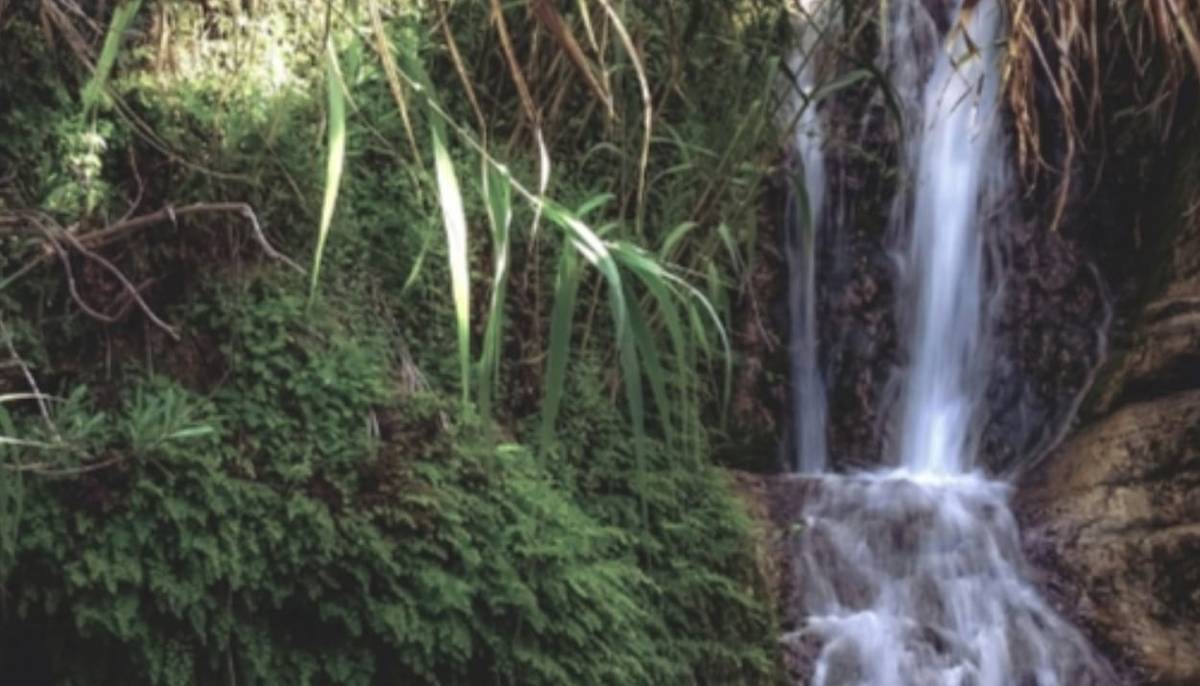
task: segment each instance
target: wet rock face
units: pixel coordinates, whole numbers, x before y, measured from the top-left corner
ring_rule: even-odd
[[[828,399],[828,454],[835,470],[873,469],[886,461],[898,400],[898,371],[906,365],[903,324],[897,316],[904,299],[894,253],[897,238],[889,229],[896,180],[881,172],[879,159],[863,157],[863,150],[877,151],[894,164],[898,143],[877,104],[859,103],[851,93],[832,102],[828,118],[827,176],[831,179],[831,210],[818,237],[818,309],[820,361]],[[1014,222],[1002,211],[988,227],[987,262],[993,324],[980,457],[989,472],[1004,473],[1023,459],[1039,455],[1059,439],[1105,350],[1104,330],[1109,314],[1101,277],[1089,261],[1085,245],[1034,222]]]
[[[1027,224],[1007,227],[997,246],[1000,285],[993,339],[995,348],[986,394],[988,423],[983,427],[981,456],[991,473],[1003,473],[1015,467],[1020,460],[1035,459],[1056,443],[1073,415],[1081,395],[1087,389],[1106,346],[1106,327],[1109,316],[1099,274],[1084,257],[1082,247],[1044,229]]]
[[[896,129],[888,124],[889,112],[871,97],[871,89],[855,88],[830,101],[827,119],[826,175],[831,181],[828,217],[818,237],[818,325],[820,362],[826,385],[828,408],[827,450],[833,469],[846,470],[876,467],[882,459],[885,422],[889,412],[888,385],[900,361],[899,338],[896,319],[897,273],[889,249],[890,239],[888,228],[891,200],[896,192],[896,179],[886,171],[898,162],[899,146]]]
[[[1109,314],[1101,278],[1088,261],[1081,245],[1030,223],[993,228],[991,245],[994,325],[980,458],[991,473],[1003,473],[1016,467],[1020,460],[1039,456],[1060,438],[1105,351],[1105,328]],[[884,461],[891,415],[897,411],[894,380],[906,354],[899,339],[895,266],[888,252],[889,237],[883,232],[871,232],[850,221],[837,235],[822,237],[820,333],[824,374],[828,384],[830,457],[837,469],[872,468]],[[856,182],[853,172],[838,176],[848,185]],[[856,208],[859,224],[867,210]],[[879,192],[854,187],[852,193]],[[1200,301],[1195,314],[1200,321]]]
[[[1089,632],[1093,640],[1130,667],[1133,683],[1166,684],[1200,684],[1200,211],[1200,158],[1185,154],[1173,184],[1161,194],[1160,233],[1153,237],[1139,263],[1138,306],[1114,335],[1114,346],[1084,410],[1084,425],[1020,481],[1015,504],[1030,559],[1046,573],[1045,585]]]

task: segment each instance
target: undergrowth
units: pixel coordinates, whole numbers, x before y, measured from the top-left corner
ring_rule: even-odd
[[[452,402],[428,392],[405,393],[390,374],[389,351],[334,312],[305,314],[302,291],[257,281],[236,296],[218,289],[191,314],[224,344],[228,378],[209,398],[161,376],[140,377],[110,409],[101,409],[83,388],[56,410],[56,425],[71,446],[117,460],[107,468],[64,479],[25,479],[20,485],[20,527],[4,565],[7,579],[1,660],[6,673],[59,683],[156,683],[450,683],[554,684],[765,683],[774,669],[767,638],[771,624],[756,583],[743,514],[714,471],[695,461],[686,471],[664,445],[647,451],[652,463],[635,486],[625,423],[609,402],[595,369],[582,371],[565,415],[575,440],[542,458],[514,443],[497,442],[487,427],[458,416]]]
[[[610,16],[599,2],[559,10],[587,56],[574,63],[541,19],[501,6],[533,92],[555,175],[545,185],[531,120],[480,3],[381,3],[385,36],[404,71],[402,110],[363,3],[331,3],[329,19],[300,2],[116,3],[129,26],[49,0],[0,6],[0,59],[15,69],[0,85],[0,672],[16,683],[125,684],[767,684],[775,681],[774,625],[743,510],[709,455],[723,415],[723,328],[755,248],[755,188],[770,169],[772,48],[778,14],[757,1],[673,11],[633,2]],[[459,178],[468,248],[447,246],[445,202],[427,133],[440,116],[447,128],[444,156]],[[330,224],[320,224],[330,133],[339,127],[329,83],[344,97],[344,170]],[[329,230],[316,297],[308,297],[317,227]],[[466,332],[452,273],[471,267]],[[648,130],[637,68],[654,84]],[[636,45],[630,53],[607,17],[618,17]],[[573,308],[560,307],[563,282],[570,282]],[[208,211],[219,203],[245,203],[245,210]],[[461,65],[469,65],[475,88],[461,84]],[[472,98],[492,114],[479,125]],[[88,66],[109,54],[112,72]],[[433,87],[417,93],[422,68]]]

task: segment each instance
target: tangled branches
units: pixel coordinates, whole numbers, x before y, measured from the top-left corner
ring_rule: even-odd
[[[280,261],[302,274],[306,271],[292,260],[274,248],[267,239],[252,208],[248,204],[239,202],[199,203],[179,208],[168,206],[158,211],[126,219],[101,229],[80,234],[77,225],[63,227],[46,213],[38,211],[23,212],[0,218],[0,233],[16,231],[34,231],[43,238],[41,253],[2,283],[6,285],[38,266],[57,257],[62,266],[71,297],[81,311],[99,322],[114,323],[123,318],[135,303],[148,320],[175,340],[179,340],[179,334],[152,310],[140,293],[153,283],[153,279],[136,285],[112,262],[99,253],[99,249],[143,229],[166,221],[176,225],[179,217],[204,213],[236,213],[249,220],[254,238],[268,257]],[[95,264],[118,281],[122,288],[122,298],[108,312],[93,305],[80,293],[70,257],[72,251]]]

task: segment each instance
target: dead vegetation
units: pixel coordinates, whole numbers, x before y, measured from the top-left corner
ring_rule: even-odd
[[[1104,155],[1107,122],[1114,118],[1154,122],[1163,143],[1170,138],[1179,116],[1181,99],[1195,87],[1200,69],[1200,6],[1189,0],[1008,0],[1011,24],[1006,70],[1007,96],[1014,118],[1018,159],[1028,189],[1046,182],[1056,184],[1052,227],[1060,226],[1072,193],[1074,171],[1086,153]],[[1133,87],[1126,102],[1114,103],[1109,95],[1115,77],[1121,78],[1121,87]]]

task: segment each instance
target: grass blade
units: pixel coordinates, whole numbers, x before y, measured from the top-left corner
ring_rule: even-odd
[[[652,97],[645,71],[635,45],[627,30],[623,21],[609,0],[599,0],[612,22],[613,26],[627,53],[638,81],[643,102],[643,136],[638,168],[638,182],[636,216],[636,228],[638,236],[642,235],[645,216],[645,207],[647,191],[646,177],[649,164],[649,158],[654,118]]]
[[[100,54],[91,77],[83,89],[81,96],[85,114],[89,113],[102,101],[107,81],[118,55],[122,38],[141,6],[143,0],[131,0],[116,8]]]
[[[545,380],[545,392],[542,404],[540,435],[544,442],[552,436],[563,397],[574,313],[580,281],[578,257],[577,252],[564,244],[560,259],[555,285],[555,296],[551,317],[549,342]]]
[[[431,136],[439,201],[441,208],[446,235],[451,278],[452,296],[454,305],[461,379],[461,394],[464,407],[469,403],[471,362],[469,317],[470,313],[469,270],[467,230],[462,198],[456,174],[446,144],[444,127],[431,123]]]
[[[485,161],[482,186],[492,237],[494,256],[494,270],[493,287],[479,368],[479,406],[481,415],[485,418],[491,417],[494,389],[498,383],[501,348],[510,254],[510,230],[512,218],[511,189],[497,166]]]
[[[344,166],[346,129],[346,115],[343,89],[344,85],[332,41],[327,41],[328,133],[326,175],[321,215],[310,286],[309,303],[315,298],[323,255],[335,208]]]
[[[378,5],[378,0],[368,0],[367,5],[371,23],[374,47],[383,67],[390,91],[401,118],[414,160],[420,166],[424,166],[417,144],[404,90],[404,84],[400,82],[399,69],[388,45],[387,36]]]

